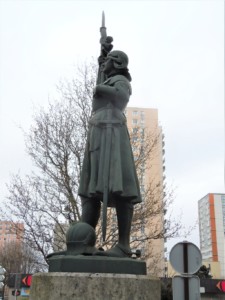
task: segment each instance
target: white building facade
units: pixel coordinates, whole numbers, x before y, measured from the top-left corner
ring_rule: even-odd
[[[203,261],[204,260],[215,262],[219,262],[220,268],[221,278],[225,278],[225,194],[210,193],[198,201],[199,223],[200,243],[200,247],[202,254]]]

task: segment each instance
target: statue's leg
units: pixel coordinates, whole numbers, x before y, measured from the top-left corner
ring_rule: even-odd
[[[133,204],[129,201],[127,201],[123,199],[117,199],[116,202],[116,207],[118,224],[118,228],[119,236],[118,243],[112,248],[106,251],[100,251],[96,252],[96,255],[115,257],[129,257],[132,255],[129,243],[130,239],[130,235],[132,219],[133,215]]]
[[[118,199],[116,202],[116,208],[118,224],[119,240],[118,239],[119,245],[120,245],[125,248],[129,253],[130,251],[130,234],[132,221],[133,213],[133,204],[129,201],[127,201],[123,199]]]
[[[81,198],[82,204],[82,214],[81,221],[87,223],[93,227],[95,229],[99,219],[100,215],[100,211],[101,205],[100,200],[95,199],[83,198],[83,197]]]

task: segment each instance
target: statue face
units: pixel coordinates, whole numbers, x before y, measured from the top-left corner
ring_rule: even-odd
[[[109,75],[114,69],[114,67],[112,59],[108,58],[106,58],[106,60],[104,64],[103,71],[106,75]]]

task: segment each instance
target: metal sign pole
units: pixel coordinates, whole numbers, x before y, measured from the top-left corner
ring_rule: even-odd
[[[183,259],[184,269],[184,273],[188,274],[188,245],[187,243],[183,243]],[[190,278],[186,277],[184,279],[184,292],[185,300],[189,300],[189,279]]]
[[[201,253],[197,246],[189,242],[185,241],[176,244],[171,250],[170,255],[170,260],[171,264],[175,271],[182,275],[175,275],[172,282],[173,286],[173,300],[187,300],[200,299],[200,282],[199,277],[193,274],[197,272],[200,267],[202,263],[202,258]]]
[[[22,274],[18,273],[16,274],[15,283],[15,300],[17,300],[17,292],[19,288],[20,290],[21,282],[21,278]]]
[[[14,289],[15,290],[14,299],[16,300],[16,286],[17,282],[16,278],[17,274],[15,274],[15,278]]]

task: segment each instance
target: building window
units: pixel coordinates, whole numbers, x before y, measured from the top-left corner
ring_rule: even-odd
[[[133,116],[137,116],[138,115],[138,111],[134,111],[132,112]]]
[[[136,119],[132,119],[132,124],[136,124],[134,125],[138,124],[138,120]]]

